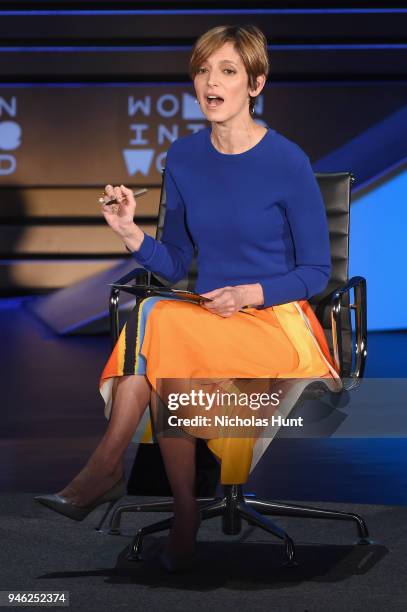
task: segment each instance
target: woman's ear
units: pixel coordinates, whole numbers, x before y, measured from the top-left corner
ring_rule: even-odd
[[[256,77],[256,80],[257,86],[254,90],[249,88],[249,95],[253,97],[257,97],[259,95],[263,88],[265,84],[266,80],[266,76],[264,75],[260,75]]]

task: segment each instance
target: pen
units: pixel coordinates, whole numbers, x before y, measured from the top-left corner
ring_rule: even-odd
[[[107,205],[111,205],[117,203],[117,202],[116,198],[110,199],[106,201],[104,197],[100,198],[99,198],[98,202],[101,204]],[[136,197],[140,196],[147,192],[148,190],[145,188],[142,189],[138,191],[134,192],[133,191],[133,196]]]

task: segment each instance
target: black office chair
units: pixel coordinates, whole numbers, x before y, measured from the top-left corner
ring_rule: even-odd
[[[350,191],[354,178],[350,172],[315,173],[325,203],[329,227],[332,268],[330,281],[324,292],[310,299],[310,303],[325,332],[336,367],[344,383],[345,393],[359,384],[364,372],[367,351],[366,280],[361,276],[348,279]],[[289,516],[354,521],[357,526],[360,544],[370,544],[368,530],[363,519],[357,514],[300,505],[260,500],[253,496],[244,497],[242,485],[223,485],[223,496],[218,498],[211,497],[197,498],[203,520],[221,515],[223,533],[230,535],[238,534],[241,530],[243,517],[250,525],[255,525],[283,540],[289,565],[296,565],[294,543],[286,532],[264,515]],[[171,512],[174,504],[170,501],[121,505],[113,511],[109,525],[111,534],[120,533],[120,520],[124,512]],[[133,561],[141,559],[142,542],[145,535],[169,529],[173,518],[169,518],[140,529],[134,538],[128,558]],[[138,283],[169,285],[162,278],[155,276],[143,269],[136,269],[119,280],[116,284]],[[117,341],[119,333],[119,320],[118,309],[120,289],[112,287],[110,303],[111,331],[113,346]],[[163,171],[156,239],[160,240],[162,233],[166,207],[166,198]],[[308,399],[320,398],[328,390],[324,385],[312,383],[300,397]],[[174,286],[193,290],[196,276],[195,259],[187,278]],[[354,341],[351,310],[355,310]],[[349,301],[351,290],[354,294],[353,304]]]

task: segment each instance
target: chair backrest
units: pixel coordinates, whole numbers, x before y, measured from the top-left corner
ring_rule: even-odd
[[[349,227],[351,192],[351,185],[354,180],[353,174],[347,172],[339,172],[335,173],[319,173],[315,174],[325,204],[329,230],[332,267],[331,276],[327,288],[321,293],[312,297],[309,302],[324,329],[332,354],[332,336],[330,300],[333,292],[348,281],[349,275]],[[346,294],[341,312],[342,322],[343,370],[344,376],[348,376],[351,370],[352,350],[351,310],[349,306],[349,298]],[[162,182],[156,236],[157,241],[161,239],[164,224],[166,207],[166,197],[164,181],[165,168],[162,172]],[[187,278],[177,283],[175,287],[193,290],[197,274],[196,258],[193,259]],[[164,285],[170,284],[162,278],[158,277]]]
[[[330,279],[326,288],[323,292],[312,297],[309,302],[313,309],[324,330],[332,353],[331,297],[333,292],[349,280],[349,242],[350,220],[351,188],[354,178],[350,172],[339,172],[337,173],[319,173],[315,174],[325,205],[327,217],[330,241],[331,262],[332,266]],[[349,292],[344,297],[341,312],[342,331],[343,377],[347,377],[351,373],[352,357],[352,337],[351,310],[349,306]]]

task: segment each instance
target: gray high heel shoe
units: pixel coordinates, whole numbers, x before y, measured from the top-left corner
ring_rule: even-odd
[[[41,496],[35,496],[34,499],[43,505],[65,516],[74,520],[81,521],[87,517],[89,513],[102,504],[109,502],[109,505],[102,519],[96,529],[99,530],[111,508],[117,501],[127,493],[126,482],[123,476],[113,487],[97,498],[92,503],[87,506],[79,506],[72,503],[62,496],[57,494],[52,494]]]

